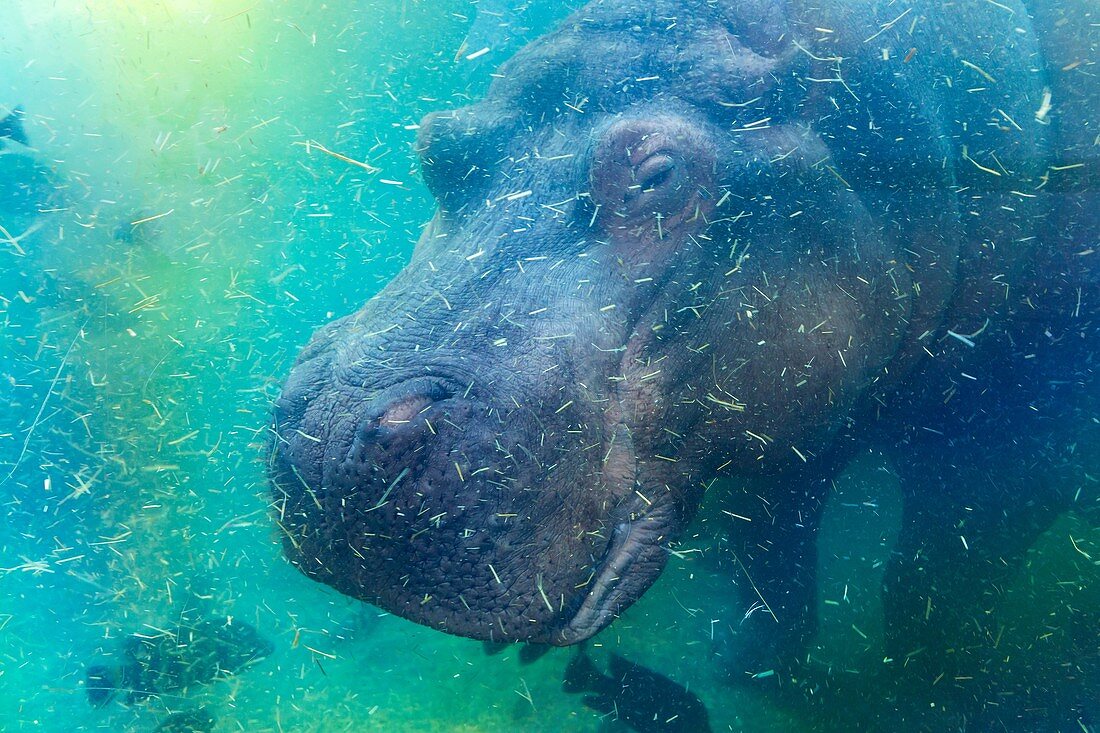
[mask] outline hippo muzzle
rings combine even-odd
[[[445,631],[485,640],[522,640],[559,645],[584,640],[604,627],[658,576],[666,552],[655,536],[667,532],[671,517],[664,506],[649,507],[640,497],[614,502],[601,491],[577,492],[569,477],[598,475],[601,470],[598,451],[579,452],[545,429],[536,412],[475,386],[481,380],[435,374],[369,385],[347,384],[333,367],[331,351],[299,362],[276,408],[277,435],[271,477],[286,553],[304,574],[395,614]],[[546,449],[535,441],[556,442],[557,466],[544,465]],[[332,333],[342,339],[352,326],[347,321]]]

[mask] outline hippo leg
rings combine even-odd
[[[732,622],[732,642],[725,653],[727,668],[732,677],[787,668],[799,661],[817,628],[818,612],[816,536],[824,503],[837,465],[831,461],[827,469],[823,466],[774,479],[768,484],[787,487],[780,491],[770,488],[767,493],[754,491],[751,487],[733,497],[724,509],[734,517],[734,557],[732,571],[744,617]]]
[[[929,683],[942,674],[963,674],[995,655],[999,629],[994,613],[1004,585],[1020,568],[1029,549],[1062,512],[1083,504],[1086,477],[1082,478],[1080,456],[1063,442],[1039,437],[1015,437],[996,447],[969,439],[928,441],[897,462],[904,500],[903,525],[883,582],[888,654],[911,675],[927,676]]]

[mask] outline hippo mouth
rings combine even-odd
[[[587,582],[587,591],[577,611],[565,626],[559,631],[557,644],[572,645],[590,638],[607,626],[624,610],[640,597],[659,576],[667,558],[666,546],[671,517],[669,509],[664,505],[647,505],[638,500],[629,504],[629,509],[620,513],[633,519],[624,519],[617,522],[599,571]]]

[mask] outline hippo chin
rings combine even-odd
[[[590,4],[503,65],[483,102],[425,118],[418,139],[424,177],[439,206],[406,268],[359,311],[321,328],[296,362],[276,406],[270,483],[287,556],[307,576],[408,619],[465,637],[568,645],[597,634],[647,590],[715,477],[730,476],[738,556],[752,580],[744,606],[763,600],[770,615],[755,643],[762,653],[794,653],[815,629],[814,535],[827,489],[853,452],[873,445],[892,454],[905,498],[904,526],[885,586],[892,642],[898,651],[950,643],[1035,538],[1072,501],[1093,510],[1097,500],[1073,481],[1081,460],[1051,430],[1093,405],[1098,289],[1090,246],[1098,241],[1095,130],[1097,75],[1045,72],[1077,58],[1072,44],[1086,39],[1085,3],[1030,14],[1019,2],[924,3],[911,12],[892,2],[609,0]],[[1095,423],[1078,439],[1095,446]]]

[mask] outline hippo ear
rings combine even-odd
[[[714,177],[715,155],[714,147],[705,133],[692,123],[677,117],[660,116],[617,120],[605,131],[597,149],[590,172],[593,202],[600,208],[600,221],[606,229],[633,228],[648,221],[662,222],[666,230],[699,215],[708,205]]]
[[[419,156],[421,174],[429,190],[444,210],[453,211],[460,208],[466,202],[477,198],[491,179],[492,161],[499,159],[503,154],[500,150],[502,130],[490,124],[492,116],[474,106],[445,112],[431,113],[420,122],[416,151]]]

